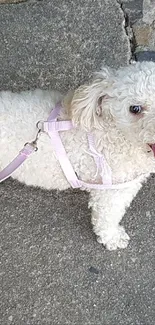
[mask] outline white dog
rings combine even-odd
[[[89,189],[90,195],[89,206],[92,210],[92,222],[94,231],[98,237],[98,241],[111,250],[118,248],[125,248],[130,238],[119,224],[126,210],[146,179],[155,169],[154,147],[155,139],[155,63],[149,62],[143,62],[128,66],[117,71],[109,68],[103,68],[95,77],[90,85],[85,85],[70,93],[64,99],[58,92],[39,90],[23,92],[19,94],[6,91],[0,92],[0,171],[7,166],[15,157],[22,148],[25,142],[33,140],[36,133],[36,121],[41,120],[46,121],[51,111],[55,107],[57,102],[61,100],[62,108],[59,119],[72,121],[76,128],[61,132],[60,135],[68,157],[75,172],[79,179],[90,184],[102,183],[100,171],[96,167],[93,155],[89,148],[87,135],[89,131],[93,136],[96,150],[103,155],[112,172],[112,183],[118,185],[118,189],[109,188],[101,189]],[[47,189],[55,189],[64,190],[71,187],[57,159],[49,137],[46,133],[42,133],[38,140],[38,151],[30,156],[11,176],[28,185],[37,186]],[[124,184],[120,188],[118,184]]]

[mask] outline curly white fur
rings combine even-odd
[[[99,174],[94,180],[96,169],[93,158],[88,154],[87,131],[93,132],[98,151],[103,153],[112,170],[113,183],[119,183],[131,180],[143,174],[143,182],[155,169],[155,158],[148,145],[155,143],[155,63],[145,62],[134,64],[116,71],[109,68],[103,68],[95,77],[91,84],[79,87],[76,91],[68,95],[62,101],[62,97],[58,92],[38,90],[23,92],[19,94],[10,92],[0,92],[0,169],[4,168],[18,153],[25,142],[33,140],[36,133],[35,125],[38,120],[46,120],[51,110],[61,98],[63,105],[62,119],[71,119],[78,128],[65,132],[61,132],[62,141],[72,165],[79,178],[87,182],[93,179],[96,183],[100,181]],[[109,249],[123,248],[127,246],[129,238],[124,229],[119,224],[127,208],[141,187],[141,183],[137,181],[130,188],[122,190],[91,190],[89,204],[92,210],[92,223],[99,242],[104,244]],[[50,140],[46,134],[42,134],[38,143],[39,150],[18,169],[12,176],[14,178],[29,185],[38,186],[48,189],[66,190],[69,185],[53,152]],[[137,116],[129,112],[130,105],[142,105],[142,113]]]

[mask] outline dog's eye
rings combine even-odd
[[[141,113],[142,109],[142,106],[138,105],[133,105],[131,106],[130,107],[130,112],[134,114],[138,114]]]

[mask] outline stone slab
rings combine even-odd
[[[111,66],[119,66],[128,63],[130,55],[130,49],[128,40],[123,25],[123,13],[118,3],[113,3],[113,0],[108,0],[104,1],[100,0],[75,1],[55,0],[48,0],[44,1],[26,2],[14,5],[8,4],[0,7],[0,64],[1,68],[0,89],[8,89],[19,90],[39,87],[44,88],[51,87],[63,91],[76,87],[80,84],[89,79],[94,71],[99,69],[102,62]]]
[[[132,26],[135,22],[136,22],[143,17],[143,0],[118,0],[119,2],[122,6],[124,13],[128,15],[129,21]]]
[[[150,24],[154,22],[155,20],[155,0],[143,0],[143,21],[148,24]]]

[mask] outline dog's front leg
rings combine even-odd
[[[114,250],[118,248],[124,248],[128,246],[129,237],[122,226],[119,225],[119,223],[123,217],[125,213],[126,208],[128,207],[140,188],[142,184],[138,183],[129,188],[125,189],[117,190],[106,190],[100,191],[96,190],[92,190],[90,194],[89,207],[93,208],[92,209],[92,222],[94,231],[98,238],[98,242],[103,244],[106,248],[110,250]]]

